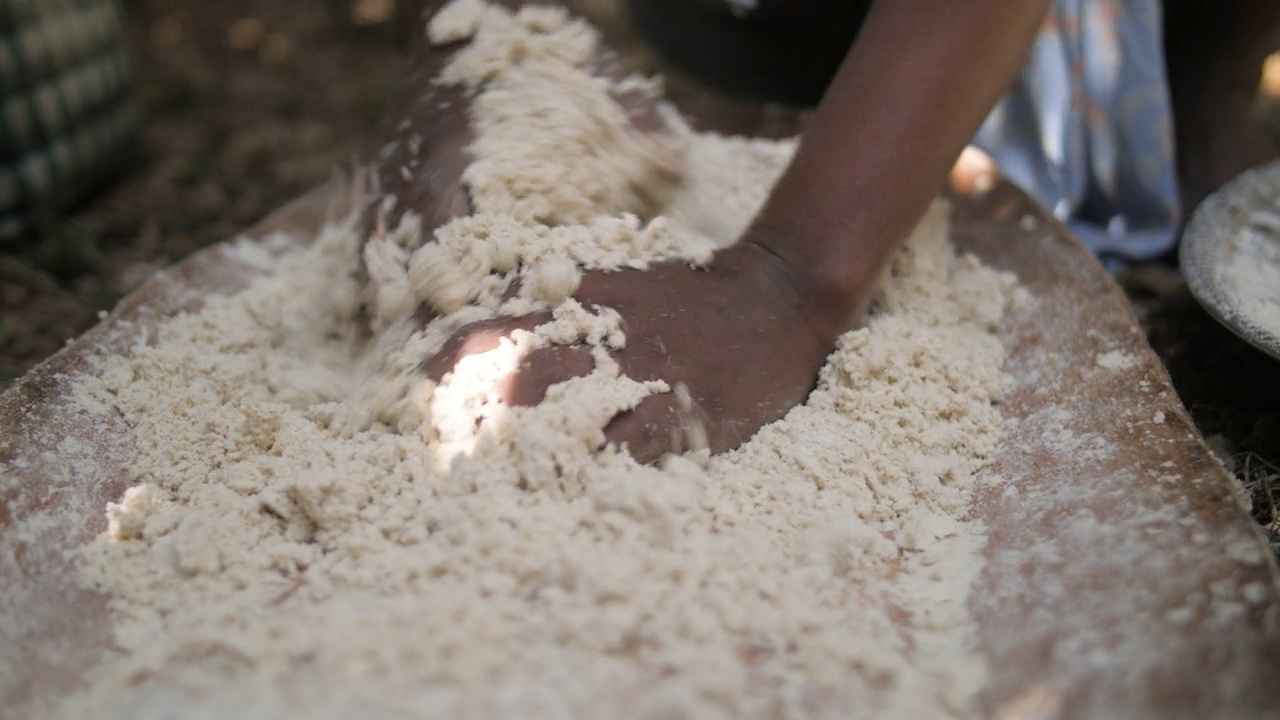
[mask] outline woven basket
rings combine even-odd
[[[128,162],[137,144],[141,117],[134,93],[134,70],[126,42],[122,10],[117,0],[0,0],[0,240],[20,235],[42,217],[70,206],[108,179]]]

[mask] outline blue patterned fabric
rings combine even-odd
[[[993,156],[1006,176],[1026,189],[1070,227],[1081,240],[1099,254],[1145,260],[1173,247],[1182,217],[1176,171],[1172,118],[1163,51],[1160,0],[1056,0],[1042,27],[1028,63],[1015,87],[995,108],[975,138],[975,144]]]

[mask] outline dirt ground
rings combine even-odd
[[[227,239],[291,199],[355,164],[378,140],[381,123],[403,69],[404,24],[393,21],[394,1],[316,0],[130,0],[125,3],[146,123],[139,156],[129,172],[83,207],[45,223],[34,238],[0,245],[0,390],[95,322],[96,316],[157,270],[208,244]]]
[[[139,92],[147,119],[140,155],[127,174],[86,205],[44,224],[34,238],[0,245],[0,391],[95,322],[98,315],[157,270],[204,246],[228,238],[274,209],[356,163],[380,142],[381,120],[394,99],[410,26],[393,0],[129,0],[125,2],[140,81]],[[1272,493],[1280,493],[1280,364],[1234,337],[1199,308],[1172,267],[1153,263],[1120,277],[1139,318],[1197,424],[1251,492],[1255,515],[1280,550],[1280,518]],[[1280,104],[1269,105],[1268,118],[1280,138]]]

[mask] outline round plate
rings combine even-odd
[[[1274,357],[1280,359],[1280,160],[1244,173],[1205,200],[1192,218],[1185,232],[1180,251],[1180,264],[1189,289],[1210,314],[1243,339]]]

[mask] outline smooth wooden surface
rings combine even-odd
[[[990,526],[986,569],[970,595],[980,640],[993,672],[982,704],[990,715],[1038,706],[1059,709],[1055,714],[1014,714],[1009,717],[1128,718],[1280,718],[1280,587],[1275,558],[1241,504],[1233,481],[1212,456],[1175,393],[1161,363],[1138,328],[1120,289],[1091,255],[1021,191],[1003,183],[986,196],[956,203],[955,240],[992,265],[1013,271],[1036,298],[1031,306],[1014,313],[1003,329],[1010,386],[1001,411],[1014,423],[989,472],[994,479],[976,499],[972,512]]]

